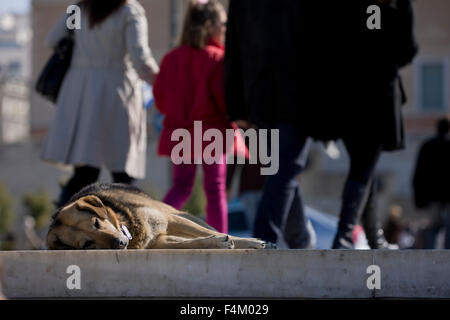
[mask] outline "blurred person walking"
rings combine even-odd
[[[62,206],[76,193],[84,187],[97,181],[100,171],[103,166],[112,172],[114,182],[130,184],[136,179],[145,178],[146,156],[146,112],[143,107],[141,79],[152,84],[159,69],[148,45],[148,26],[144,8],[135,0],[111,0],[107,1],[85,0],[79,3],[81,10],[81,30],[74,30],[75,45],[71,66],[65,78],[58,98],[56,113],[43,150],[42,159],[54,163],[74,166],[74,175],[63,188],[57,205]],[[64,16],[50,32],[47,39],[49,47],[54,48],[65,37],[69,34]]]
[[[402,213],[403,211],[401,207],[396,205],[392,205],[389,211],[389,214],[384,226],[384,231],[387,241],[398,244],[400,243],[402,234],[406,228],[406,224],[402,220]]]
[[[424,249],[432,249],[436,248],[436,238],[441,231],[445,229],[445,239],[444,243],[445,249],[450,249],[450,133],[450,121],[446,118],[440,120],[437,125],[437,132],[435,136],[427,140],[421,147],[419,151],[413,179],[413,187],[415,204],[418,209],[425,210],[428,214],[430,221],[429,225],[425,230]]]
[[[368,28],[366,19],[351,19],[347,26],[351,35],[345,44],[348,66],[348,70],[338,68],[343,72],[347,72],[346,79],[353,80],[352,92],[346,92],[346,87],[340,87],[340,97],[349,104],[346,113],[339,118],[341,128],[338,130],[350,157],[350,169],[344,188],[338,230],[332,245],[332,249],[353,249],[352,231],[362,213],[370,209],[371,204],[368,200],[374,180],[374,173],[376,165],[382,152],[400,150],[404,148],[404,129],[402,107],[406,102],[406,97],[399,72],[401,68],[411,63],[418,50],[414,32],[413,8],[410,0],[379,0],[375,2],[380,9],[382,20],[379,30]],[[377,216],[370,220],[371,215],[366,213],[363,217],[363,224],[368,233],[371,247],[377,249],[381,248],[392,249],[396,248],[388,245],[382,236]],[[357,5],[347,6],[348,13],[353,13],[357,16],[367,18],[367,8],[375,1],[362,1]]]
[[[282,231],[289,220],[288,215],[292,206],[296,207],[297,220],[298,241],[290,247],[300,248],[309,246],[301,194],[296,177],[304,169],[309,143],[308,136],[320,141],[343,140],[350,158],[350,167],[342,198],[338,231],[333,243],[335,249],[353,249],[352,232],[365,205],[376,164],[382,151],[394,151],[404,147],[401,106],[405,101],[398,70],[412,61],[417,51],[413,30],[412,8],[410,0],[386,1],[377,2],[382,11],[383,25],[380,30],[372,30],[367,27],[367,9],[374,1],[347,2],[335,1],[328,3],[325,11],[320,2],[285,0],[274,1],[266,0],[231,0],[227,40],[226,73],[227,107],[232,120],[248,120],[260,126],[280,130],[280,170],[276,175],[268,177],[255,224],[255,236],[273,242],[284,236]]]
[[[416,233],[415,231],[414,224],[408,220],[404,220],[402,216],[404,210],[398,205],[392,205],[389,210],[389,214],[387,219],[383,227],[386,241],[392,244],[397,244],[400,249],[412,249],[416,245],[415,240]]]
[[[274,1],[268,0],[230,0],[229,21],[227,29],[225,67],[225,81],[227,105],[227,111],[231,120],[249,121],[260,128],[279,130],[279,155],[271,155],[279,158],[279,169],[277,174],[266,177],[263,194],[257,211],[253,229],[254,236],[276,244],[286,244],[290,248],[307,248],[311,246],[313,238],[308,231],[301,191],[297,177],[304,169],[309,151],[310,141],[307,134],[299,130],[298,121],[298,109],[301,101],[299,86],[300,71],[298,45],[300,41],[299,35],[300,9],[301,1],[289,0]],[[288,223],[291,227],[290,232],[286,232]]]
[[[222,5],[217,0],[191,0],[186,15],[180,45],[164,57],[161,65],[161,69],[154,86],[154,96],[157,109],[165,116],[163,128],[160,138],[158,153],[162,156],[172,156],[172,150],[179,142],[171,140],[173,132],[178,129],[186,129],[194,138],[194,121],[201,121],[203,132],[209,129],[219,129],[225,138],[225,130],[237,127],[227,119],[225,105],[223,75],[224,42],[225,36],[227,15]],[[224,145],[224,153],[215,157],[222,157],[220,163],[206,164],[206,159],[202,159],[204,186],[207,199],[206,222],[220,232],[228,233],[228,213],[226,191],[226,161],[227,151]],[[164,198],[164,202],[178,209],[182,207],[191,194],[195,179],[197,169],[197,165],[192,162],[195,158],[202,157],[206,145],[202,145],[201,154],[193,154],[191,163],[173,164],[173,186]],[[242,147],[236,149],[240,155],[245,156],[246,150],[243,140],[238,144]],[[195,146],[190,149],[195,152]]]

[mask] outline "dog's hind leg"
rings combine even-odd
[[[194,239],[190,239],[181,237],[162,234],[160,235],[149,249],[234,249],[234,243],[229,236],[212,236]]]

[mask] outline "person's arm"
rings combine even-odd
[[[165,113],[164,102],[164,91],[166,84],[166,59],[165,57],[161,63],[161,67],[159,72],[154,82],[153,89],[153,94],[155,102],[155,106],[160,113],[164,115]]]
[[[419,48],[415,33],[415,27],[413,6],[411,0],[398,0],[392,1],[391,5],[387,5],[386,9],[394,29],[392,30],[393,34],[393,43],[395,46],[392,51],[395,56],[395,62],[399,68],[404,67],[411,63],[418,52]]]
[[[69,35],[69,31],[66,24],[67,18],[66,14],[65,16],[58,21],[50,31],[47,36],[46,41],[47,46],[52,49],[55,49],[60,41],[64,38]]]
[[[132,63],[140,78],[152,85],[154,84],[155,78],[159,71],[158,65],[153,56],[148,43],[148,22],[143,9],[136,8],[132,7],[126,23],[126,29],[125,33],[126,37],[126,46]]]
[[[403,67],[411,63],[417,54],[419,50],[419,46],[415,34],[415,23],[413,6],[411,0],[400,0],[399,3],[401,12],[400,13],[402,17],[402,23],[399,27],[399,31],[400,35],[403,35],[402,43],[403,49],[401,54],[398,58],[398,63],[399,67]]]

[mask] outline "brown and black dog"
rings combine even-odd
[[[125,249],[253,249],[264,249],[266,245],[265,241],[249,238],[239,238],[220,233],[215,230],[200,219],[158,201],[154,200],[137,188],[118,184],[94,184],[84,189],[74,196],[68,204],[59,210],[55,214],[47,235],[47,247],[51,250]]]

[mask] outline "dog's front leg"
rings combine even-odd
[[[231,238],[235,244],[235,249],[262,249],[266,248],[266,242],[259,239],[251,238],[242,238],[231,236]]]
[[[162,234],[158,236],[156,240],[153,244],[149,249],[234,249],[234,243],[229,236],[212,236],[194,239],[190,239],[181,237]]]
[[[189,238],[196,238],[214,236],[221,237],[226,235],[210,229],[204,227],[190,220],[179,215],[170,215],[167,232],[170,236],[171,235]]]
[[[212,236],[213,235],[220,238],[227,236],[227,235],[206,228],[198,224],[179,215],[172,215],[169,221],[167,233],[171,235],[174,235],[179,237],[196,238]],[[230,236],[231,240],[233,240],[235,249],[263,249],[266,247],[266,243],[260,239],[246,238],[242,238]]]

